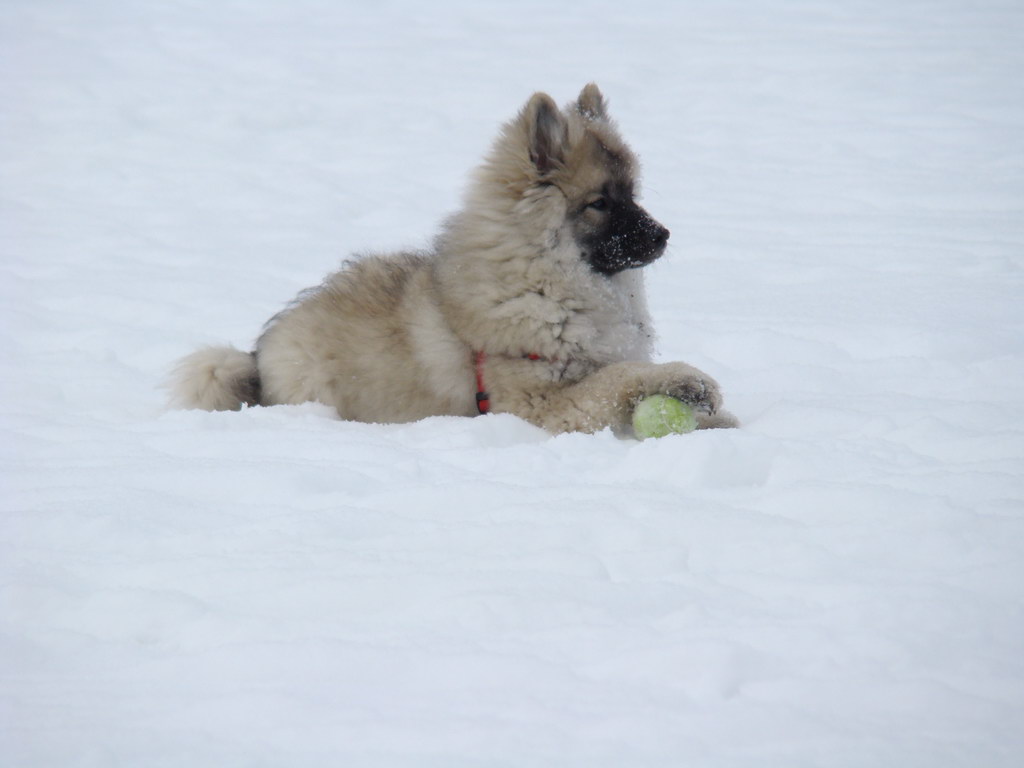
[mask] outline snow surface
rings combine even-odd
[[[3,484],[0,565],[0,766],[1016,766],[1024,764],[1024,7],[1018,2],[856,0],[851,2],[403,3],[10,0],[0,7],[0,335]],[[354,251],[426,245],[498,128],[538,88],[566,101],[595,79],[645,166],[645,205],[673,231],[669,255],[648,271],[662,359],[685,359],[716,375],[745,427],[638,443],[605,435],[550,437],[511,417],[433,419],[403,427],[342,423],[317,404],[229,413],[165,412],[158,383],[173,360],[205,342],[250,345],[264,320]]]

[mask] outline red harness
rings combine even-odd
[[[482,351],[478,351],[474,354],[476,383],[476,403],[479,414],[487,414],[490,410],[490,395],[486,390],[484,382],[483,367],[486,360],[486,353]],[[534,361],[542,359],[539,355],[532,353],[524,356],[528,359]]]
[[[485,390],[483,374],[483,366],[486,359],[486,353],[482,351],[475,352],[475,366],[477,390],[476,395],[476,402],[478,411],[481,415],[488,413],[490,409],[489,393]]]

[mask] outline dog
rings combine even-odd
[[[663,255],[670,233],[636,202],[638,162],[611,120],[601,91],[592,82],[563,110],[546,93],[535,93],[516,117],[504,125],[488,156],[472,177],[462,209],[446,222],[430,251],[368,256],[348,263],[319,286],[305,291],[267,323],[251,354],[228,347],[204,348],[181,360],[170,385],[176,406],[211,410],[317,401],[334,407],[342,419],[381,423],[408,422],[439,415],[513,414],[552,433],[613,431],[627,432],[633,406],[646,395],[667,394],[693,405],[701,428],[738,426],[735,417],[722,410],[720,388],[711,377],[684,362],[651,363],[653,331],[647,310],[641,269]]]

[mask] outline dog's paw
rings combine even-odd
[[[696,408],[709,414],[717,413],[722,404],[722,397],[718,384],[713,378],[694,368],[685,366],[689,370],[683,375],[675,379],[664,393],[689,404]]]
[[[726,410],[718,410],[715,414],[707,413],[699,410],[695,412],[698,424],[698,429],[728,429],[740,427],[740,422],[733,414]]]

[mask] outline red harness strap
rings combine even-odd
[[[481,415],[488,413],[490,409],[489,393],[484,389],[483,366],[486,360],[486,353],[482,351],[475,352],[475,366],[477,390],[476,395],[476,402],[478,411]]]
[[[483,367],[486,360],[486,353],[482,351],[477,351],[474,356],[475,366],[476,385],[477,389],[476,394],[476,401],[478,412],[484,414],[488,413],[490,409],[490,396],[485,388],[483,372]],[[534,361],[542,359],[539,355],[532,353],[524,356],[528,359]]]

